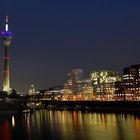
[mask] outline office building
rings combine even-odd
[[[103,99],[112,100],[114,98],[115,90],[115,82],[117,81],[121,81],[121,77],[120,76],[117,72],[104,70],[102,71],[95,71],[91,73],[91,79],[93,87],[93,90],[96,94],[96,98],[99,99]]]
[[[123,77],[122,82],[118,83],[117,81],[115,85],[116,89],[115,96],[116,96],[116,100],[140,100],[140,64],[136,64],[138,65],[132,65],[129,67],[124,68],[123,71]]]

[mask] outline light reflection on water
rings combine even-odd
[[[107,140],[105,139],[114,140],[139,140],[140,138],[140,117],[132,115],[114,114],[92,113],[92,112],[70,111],[57,111],[42,110],[38,111],[36,111],[31,115],[29,114],[25,114],[21,116],[20,115],[12,116],[0,115],[0,140],[55,140],[86,140],[84,139],[91,140]]]

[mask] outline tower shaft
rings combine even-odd
[[[9,64],[9,46],[5,45],[4,54],[4,75],[3,79],[4,77],[3,82],[3,91],[9,91],[10,89],[10,77]]]

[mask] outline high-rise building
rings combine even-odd
[[[140,64],[136,64],[138,65],[133,65],[129,67],[124,68],[123,71],[123,77],[122,82],[118,83],[117,81],[116,83],[116,93],[115,91],[116,95],[115,93],[116,97],[116,100],[140,100]]]
[[[72,94],[76,95],[77,94],[81,94],[82,90],[82,86],[83,74],[83,70],[81,69],[72,69],[70,73],[67,74],[67,81],[64,85],[64,90],[65,94]]]
[[[3,79],[3,91],[5,91],[9,92],[11,90],[10,85],[10,75],[9,60],[9,47],[11,43],[12,39],[12,32],[9,31],[8,26],[8,16],[6,16],[5,30],[3,31],[1,35],[1,39],[3,40],[5,50],[4,48],[4,69],[3,74],[4,72]]]
[[[74,69],[72,70],[71,71],[71,72],[67,74],[67,81],[64,85],[64,95],[66,100],[93,100],[94,96],[93,98],[93,89],[92,84],[90,79],[88,78],[85,79],[84,77],[83,70],[81,69]]]
[[[121,80],[120,76],[117,72],[104,70],[102,71],[95,71],[91,73],[91,79],[93,87],[93,90],[96,94],[97,100],[98,98],[101,99],[108,99],[112,100],[114,96],[115,92],[115,83],[116,81],[120,81]]]

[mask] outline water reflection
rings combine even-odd
[[[140,117],[132,115],[114,114],[92,113],[92,112],[70,111],[57,111],[42,110],[38,111],[35,111],[32,115],[30,114],[25,114],[21,116],[17,115],[13,116],[0,116],[0,140],[55,140],[57,139],[62,140],[68,139],[73,140],[78,140],[76,139],[85,140],[85,139],[92,140],[107,140],[105,139],[114,140],[139,140],[140,138]]]
[[[9,122],[6,120],[4,121],[2,126],[0,126],[0,139],[5,140],[11,140],[11,136]]]
[[[15,127],[15,118],[16,117],[12,116],[12,126]]]

